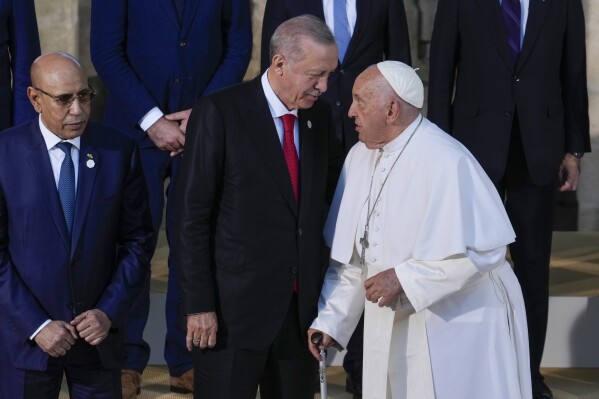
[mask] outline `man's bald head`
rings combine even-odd
[[[84,131],[88,121],[90,112],[90,101],[93,97],[93,91],[89,88],[85,74],[78,60],[66,52],[51,52],[38,57],[31,66],[31,77],[32,85],[28,89],[28,96],[35,110],[40,113],[43,124],[54,134],[65,140],[80,136]]]

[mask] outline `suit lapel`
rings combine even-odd
[[[548,14],[552,1],[550,0],[530,0],[529,13],[521,52],[520,52],[517,63],[517,68],[520,69],[525,63],[530,54]]]
[[[367,0],[356,0],[356,5],[357,17],[355,25],[353,34],[350,41],[346,54],[345,58],[344,63],[347,63],[351,58],[353,53],[357,47],[360,39],[362,36],[367,24],[371,7],[371,1]]]
[[[513,65],[509,53],[507,39],[504,26],[501,17],[502,12],[500,6],[499,1],[495,0],[476,0],[481,10],[481,13],[486,22],[486,26],[488,26],[494,41],[502,58],[508,67],[513,71]]]
[[[70,245],[70,240],[68,231],[54,177],[48,152],[36,118],[31,125],[31,141],[30,152],[28,158],[30,165],[37,180],[41,195],[42,195],[58,231],[66,247]]]
[[[267,166],[267,168],[275,181],[285,199],[297,217],[298,211],[298,206],[295,199],[287,166],[285,161],[281,144],[274,124],[271,115],[266,98],[263,92],[261,84],[260,75],[250,83],[252,89],[250,94],[246,99],[246,112],[242,112],[241,116],[252,141],[254,141],[256,149]]]
[[[80,156],[79,161],[77,191],[77,195],[75,207],[72,236],[72,252],[76,249],[86,217],[92,196],[95,179],[98,168],[100,165],[101,160],[96,150],[89,143],[83,134],[81,141]]]
[[[310,109],[306,110],[299,110],[298,118],[300,147],[300,204],[302,200],[307,200],[310,198],[312,185],[311,177],[314,173],[315,158],[316,152],[316,132],[320,130],[315,126],[317,121],[311,117]]]
[[[185,2],[183,19],[182,22],[182,37],[186,37],[185,36],[191,27],[194,22],[196,12],[197,12],[199,4],[199,0],[186,0]],[[173,0],[168,0],[171,1]]]
[[[177,29],[181,29],[181,25],[178,18],[177,12],[174,5],[173,0],[158,0],[158,1],[163,7],[166,13],[171,21],[177,28]],[[189,4],[189,0],[185,2]]]

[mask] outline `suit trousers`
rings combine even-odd
[[[204,349],[194,348],[195,372],[195,398],[243,399],[255,399],[258,387],[260,387],[260,398],[265,399],[313,399],[318,363],[308,350],[306,332],[300,330],[299,323],[297,294],[294,293],[285,319],[279,332],[272,343],[264,349],[254,350],[218,346],[213,349]]]
[[[179,376],[191,369],[194,365],[192,356],[185,347],[186,323],[180,308],[180,297],[177,273],[173,258],[169,250],[168,265],[168,284],[165,310],[167,330],[165,342],[164,356],[171,376]],[[162,223],[165,203],[165,181],[170,179],[166,192],[167,199],[174,191],[176,184],[176,178],[181,156],[172,158],[169,154],[154,147],[147,148],[143,146],[140,150],[143,169],[147,186],[149,205],[156,234],[153,245],[155,250],[159,230]],[[147,281],[143,288],[131,306],[125,324],[125,356],[123,368],[137,371],[141,374],[149,361],[150,349],[148,345],[143,339],[143,332],[149,316],[150,298],[150,274],[148,274]],[[166,200],[166,226],[167,240],[173,233],[172,209],[171,201]]]
[[[116,399],[121,397],[120,367],[106,368],[102,365],[96,347],[90,345],[80,338],[65,356],[57,358],[50,357],[46,371],[20,370],[24,381],[23,385],[24,399],[58,399],[64,374],[66,377],[70,398],[76,399],[81,398]]]
[[[497,186],[500,194],[504,199],[506,210],[516,234],[516,241],[509,246],[515,272],[522,289],[526,308],[528,327],[531,369],[531,378],[542,378],[539,371],[544,348],[547,326],[549,294],[549,268],[552,238],[554,204],[557,187],[555,182],[547,185],[535,185],[529,175],[518,124],[515,122],[511,137],[510,148],[505,176]],[[555,166],[555,177],[558,175],[559,165]]]

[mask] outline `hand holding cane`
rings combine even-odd
[[[320,393],[321,399],[327,399],[327,387],[326,364],[326,352],[324,349],[320,349],[319,372],[320,389]],[[323,334],[320,332],[315,332],[311,337],[311,342],[318,347],[322,343],[323,339]]]

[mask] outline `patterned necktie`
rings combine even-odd
[[[295,116],[292,114],[286,114],[281,117],[284,129],[283,146],[284,157],[288,168],[296,202],[299,202],[299,176],[298,157],[294,140],[294,132]]]
[[[62,205],[63,211],[68,229],[69,233],[71,233],[73,223],[76,197],[75,184],[75,173],[73,161],[71,155],[71,150],[72,144],[65,142],[61,142],[55,145],[64,152],[65,156],[61,165],[58,186],[58,191]]]
[[[506,32],[507,40],[513,64],[515,64],[518,55],[520,51],[521,23],[521,7],[520,0],[502,0],[501,6],[504,25]]]
[[[351,37],[349,27],[348,16],[347,18],[346,0],[334,0],[333,6],[334,16],[334,35],[337,43],[338,51],[338,57],[341,62],[343,62]]]

